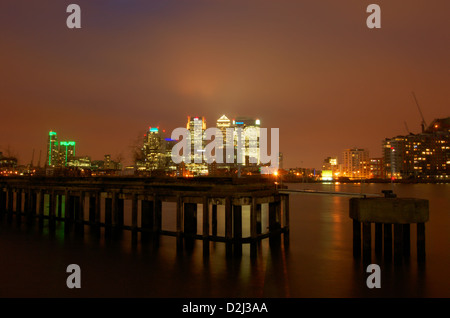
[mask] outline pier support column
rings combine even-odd
[[[62,219],[63,217],[62,212],[63,214],[63,208],[62,210],[63,202],[63,196],[64,195],[60,194],[58,195],[57,196],[57,217],[58,219]]]
[[[280,203],[281,202],[278,201],[274,202],[270,202],[269,205],[269,233],[270,231],[269,244],[273,247],[275,243],[277,246],[280,242],[280,232],[279,232],[281,228],[280,221]]]
[[[49,227],[51,231],[54,231],[56,226],[56,212],[57,196],[54,190],[50,193],[49,194]]]
[[[417,223],[417,256],[419,261],[421,262],[425,260],[425,223]]]
[[[401,262],[402,255],[403,253],[403,228],[402,224],[394,224],[394,262]]]
[[[358,220],[353,219],[353,253],[354,257],[359,258],[361,255],[361,222],[357,221]]]
[[[14,190],[9,188],[7,191],[7,201],[8,199],[7,208],[7,220],[8,222],[12,222],[12,218],[14,209]]]
[[[154,208],[153,201],[145,200],[141,200],[141,240],[145,242],[148,241],[151,236],[153,229],[153,224],[154,220],[153,211]]]
[[[75,231],[80,234],[84,234],[84,220],[85,200],[85,192],[81,191],[79,195],[80,196],[76,198],[78,203],[76,207],[75,220]]]
[[[242,254],[242,206],[240,205],[233,205],[233,226],[234,230],[233,231],[234,251],[234,255],[237,256],[241,256]]]
[[[36,194],[35,190],[31,189],[30,189],[27,194],[26,201],[26,212],[25,210],[26,216],[26,223],[31,225],[34,221],[36,214]]]
[[[367,262],[370,261],[371,257],[371,223],[369,222],[362,222],[363,238],[363,261]]]
[[[113,192],[112,195],[112,224],[113,234],[116,238],[120,236],[122,232],[124,221],[124,200],[120,197],[120,193],[116,192]]]
[[[202,223],[203,231],[203,255],[209,255],[209,248],[210,244],[209,239],[209,202],[208,197],[204,196],[202,206],[203,204],[203,225]]]
[[[91,195],[89,198],[89,218],[90,228],[95,235],[99,236],[100,234],[101,212],[101,192],[97,191],[93,192],[95,193],[91,193]]]
[[[390,260],[392,257],[392,224],[388,223],[385,223],[384,226],[384,251],[384,257],[386,260]]]
[[[258,234],[262,234],[262,206],[261,204],[257,204],[256,207],[256,233]]]
[[[213,236],[217,236],[217,207],[219,207],[215,204],[212,204],[212,209],[211,216],[212,218],[211,222],[212,230],[212,234]]]
[[[177,197],[176,212],[176,248],[178,253],[181,253],[183,249],[183,205],[184,207],[183,198],[180,196]]]
[[[3,215],[6,213],[7,209],[7,194],[2,187],[0,190],[0,218],[3,218]]]
[[[64,218],[64,228],[66,233],[71,232],[73,227],[74,213],[75,210],[74,203],[75,205],[74,198],[69,190],[66,190],[64,196],[65,203]]]
[[[230,197],[226,197],[225,202],[225,229],[226,249],[226,256],[228,257],[232,255],[232,228],[233,222],[232,217],[233,219],[232,210],[232,198]]]
[[[29,217],[31,210],[31,194],[32,190],[30,189],[25,189],[24,194],[24,204],[23,211],[25,218],[25,222],[28,223],[30,217]]]
[[[39,193],[39,202],[38,215],[39,221],[38,219],[39,228],[43,228],[44,220],[44,216],[45,198],[45,192],[44,190],[40,190]]]
[[[284,196],[283,203],[284,201],[284,236],[283,234],[284,243],[286,246],[289,245],[289,238],[290,234],[289,223],[289,196]]]
[[[155,249],[159,247],[160,235],[162,228],[162,200],[158,199],[157,195],[154,195],[152,205],[153,203],[153,223],[151,236],[152,238],[152,247]]]
[[[108,197],[106,197],[105,200],[105,236],[109,236],[111,235],[112,227],[112,215],[113,203],[113,199]]]
[[[132,226],[131,232],[132,244],[134,247],[137,243],[138,231],[138,199],[137,194],[133,193],[132,195],[131,206],[131,224],[132,222],[131,228]]]
[[[409,257],[410,255],[410,224],[404,224],[402,225],[403,239],[403,254],[405,257]]]
[[[257,208],[258,204],[256,202],[256,198],[252,196],[252,202],[250,214],[250,236],[251,240],[250,245],[250,254],[252,258],[256,257],[257,253]]]
[[[16,207],[15,211],[16,215],[16,220],[19,225],[21,223],[22,213],[22,189],[17,189],[16,192]]]
[[[382,251],[383,233],[383,225],[384,224],[376,222],[378,223],[375,223],[375,252],[378,257],[382,255]]]
[[[184,203],[184,226],[185,242],[185,246],[187,250],[192,250],[194,246],[195,239],[194,237],[197,233],[197,204],[195,203]]]

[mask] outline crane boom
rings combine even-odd
[[[413,96],[418,109],[421,117],[422,119],[422,131],[424,131],[424,130],[427,125],[423,115],[420,107],[415,94],[413,91],[412,94]]]

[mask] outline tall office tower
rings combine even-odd
[[[165,144],[164,139],[161,132],[158,127],[149,127],[148,131],[144,137],[144,141],[142,149],[143,154],[143,158],[146,170],[154,170],[163,169],[165,165]]]
[[[190,171],[195,175],[208,174],[207,166],[203,159],[203,155],[205,147],[205,141],[203,138],[204,132],[206,129],[206,122],[204,117],[194,117],[188,116],[187,128],[190,132],[191,142],[191,157],[190,163],[186,163],[186,168]]]
[[[234,144],[234,129],[231,124],[231,120],[224,115],[218,119],[216,123],[216,127],[222,132],[222,146],[221,146],[223,157],[222,155],[221,161],[217,164],[220,166],[226,166],[230,163],[234,162],[235,151]],[[228,141],[230,143],[229,148],[232,150],[227,152],[227,145]],[[229,134],[229,138],[227,138],[227,134]]]
[[[260,153],[259,149],[260,145],[259,141],[260,137],[260,120],[242,117],[239,117],[232,121],[235,132],[236,163],[240,163],[246,165],[253,164],[260,165]]]
[[[370,177],[370,171],[369,152],[364,149],[354,148],[351,149],[346,149],[342,154],[343,176],[348,177],[351,179],[365,179]]]
[[[195,163],[202,163],[203,159],[203,151],[205,144],[203,137],[204,132],[206,129],[206,122],[204,117],[192,117],[188,116],[187,128],[190,132],[191,138],[191,153],[192,157],[191,160]]]
[[[59,163],[59,153],[57,137],[57,133],[53,131],[50,131],[48,135],[47,150],[47,166],[50,167],[54,167],[58,165]]]
[[[71,161],[75,156],[75,148],[76,142],[74,141],[62,141],[60,142],[59,143],[59,164],[63,166],[67,166],[67,163]]]

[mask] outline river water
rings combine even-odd
[[[410,197],[428,199],[430,204],[430,219],[426,224],[426,261],[422,264],[417,261],[415,246],[415,226],[411,225],[411,256],[400,264],[374,258],[372,262],[378,264],[381,270],[381,288],[369,289],[366,284],[368,274],[362,260],[353,258],[352,245],[352,221],[349,217],[349,196],[312,194],[293,194],[290,198],[290,245],[271,248],[267,239],[259,244],[257,258],[251,259],[248,245],[244,244],[242,257],[225,258],[225,243],[210,243],[210,256],[203,256],[202,242],[198,240],[192,251],[181,254],[176,253],[174,236],[161,236],[159,247],[155,248],[148,244],[139,243],[133,247],[131,243],[131,233],[125,232],[120,240],[108,240],[90,235],[88,228],[83,238],[64,234],[64,225],[58,223],[54,234],[48,231],[47,224],[41,232],[35,227],[28,227],[24,224],[8,223],[3,219],[0,225],[0,297],[174,297],[218,297],[222,298],[235,297],[319,298],[340,297],[348,298],[361,297],[407,297],[446,298],[450,296],[450,184],[318,184],[300,183],[287,185],[292,189],[308,189],[328,191],[380,194],[382,189],[393,189],[398,197]],[[78,264],[81,269],[81,289],[69,289],[66,285],[68,264]],[[170,230],[174,227],[174,212],[164,210],[163,227]],[[244,222],[244,237],[249,225]]]

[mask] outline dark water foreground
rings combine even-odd
[[[197,242],[192,250],[177,255],[174,237],[162,236],[157,246],[139,241],[135,247],[131,243],[131,232],[124,231],[119,239],[105,239],[103,233],[99,236],[92,234],[86,225],[84,237],[64,233],[64,223],[57,223],[55,233],[49,232],[47,223],[42,230],[36,225],[30,227],[25,224],[8,223],[4,217],[0,225],[0,297],[108,297],[169,298],[204,297],[233,298],[237,297],[266,298],[324,298],[335,297],[344,298],[377,297],[400,298],[407,297],[450,298],[450,184],[397,184],[392,187],[397,196],[428,199],[430,203],[430,220],[426,224],[426,258],[424,263],[417,262],[415,247],[415,227],[411,227],[411,255],[398,264],[373,255],[372,261],[381,267],[381,289],[369,289],[366,284],[366,267],[360,259],[354,259],[352,252],[352,222],[348,215],[348,196],[305,194],[290,195],[290,245],[286,247],[282,244],[272,247],[266,239],[259,244],[257,258],[251,258],[249,246],[244,244],[242,257],[226,258],[224,242],[211,242],[210,256],[203,256],[201,240]],[[391,185],[381,184],[349,184],[345,185],[323,184],[291,184],[289,188],[350,192],[380,193],[382,189],[391,189]],[[69,289],[66,284],[67,276],[66,269],[69,264],[78,264],[81,269],[81,289]],[[173,227],[169,216],[164,227]]]

